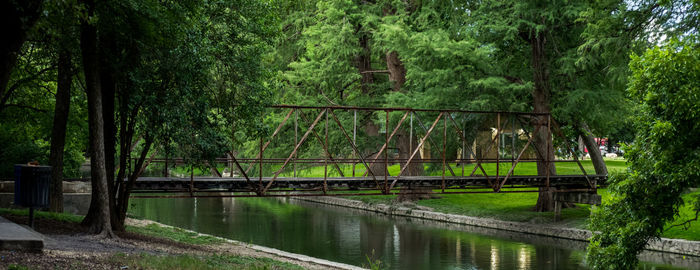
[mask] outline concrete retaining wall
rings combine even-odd
[[[291,197],[297,200],[347,207],[391,215],[423,219],[496,229],[515,232],[582,241],[587,241],[592,235],[591,231],[579,229],[518,222],[505,221],[486,218],[481,218],[450,214],[435,212],[404,207],[391,206],[383,204],[369,204],[359,201],[333,197]],[[648,250],[665,252],[695,256],[700,256],[700,241],[693,241],[678,239],[660,238],[662,239],[650,242],[646,248]]]
[[[63,193],[91,193],[91,183],[87,181],[83,182],[84,181],[63,181]],[[14,193],[14,181],[0,181],[0,193]]]
[[[90,205],[91,193],[64,193],[64,212],[79,215],[86,215]],[[5,208],[16,208],[14,204],[14,193],[0,193],[0,207]]]
[[[84,215],[88,212],[91,196],[91,183],[88,181],[63,181],[64,212],[79,215]],[[15,208],[14,204],[14,181],[0,181],[0,207],[5,208]]]

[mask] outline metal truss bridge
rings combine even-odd
[[[163,175],[158,177],[138,177],[133,184],[132,197],[225,197],[328,196],[401,194],[422,194],[536,192],[541,188],[562,192],[595,193],[598,186],[606,184],[607,175],[588,174],[556,123],[549,114],[537,113],[396,108],[376,108],[337,106],[323,107],[284,105],[268,106],[262,117],[263,123],[275,128],[271,135],[258,141],[253,156],[248,145],[248,156],[234,149],[210,166],[211,176],[186,175],[178,177],[170,176],[168,168],[185,162],[178,158],[155,158],[154,152],[139,171],[144,171],[147,166],[163,168]],[[537,175],[536,165],[558,168],[555,174],[546,168],[544,175]],[[176,193],[167,195],[152,193]]]

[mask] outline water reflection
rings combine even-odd
[[[382,265],[391,269],[586,269],[583,262],[585,243],[472,227],[403,218],[394,218],[362,211],[283,199],[241,198],[200,198],[196,199],[133,199],[129,212],[134,215],[197,231],[311,256],[356,265],[368,265],[368,260],[380,260]],[[700,269],[700,258],[671,256],[671,260],[657,253],[646,253],[642,259],[660,262],[669,262],[689,268]],[[640,269],[675,269],[668,265],[644,263]]]

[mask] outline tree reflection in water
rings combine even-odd
[[[132,199],[130,214],[175,226],[246,242],[276,248],[282,250],[355,265],[367,265],[367,259],[379,259],[384,267],[391,269],[585,269],[583,261],[584,242],[542,237],[488,229],[382,215],[363,211],[286,199],[250,198],[200,198],[196,199]],[[700,258],[681,260],[685,268],[700,269]],[[645,263],[640,268],[652,266],[656,269],[676,269],[669,266]],[[653,253],[642,257],[647,260],[661,261],[662,257]]]

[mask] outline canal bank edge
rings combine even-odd
[[[521,222],[505,221],[493,219],[466,216],[421,210],[404,207],[400,207],[383,204],[370,204],[359,201],[335,197],[291,197],[292,199],[351,208],[391,215],[415,218],[474,226],[483,227],[501,230],[523,233],[582,241],[587,241],[592,236],[591,232],[587,230],[563,227],[550,226],[539,224],[533,224]],[[645,249],[649,250],[694,256],[700,256],[700,241],[694,241],[679,239],[659,238],[661,239],[651,241]]]
[[[198,236],[203,236],[215,238],[231,244],[240,245],[260,252],[287,259],[304,262],[317,265],[331,269],[354,270],[362,270],[363,268],[352,265],[331,261],[299,254],[284,251],[268,247],[251,244],[221,237],[197,232],[183,228],[177,227],[177,229],[194,234]],[[127,224],[134,226],[144,226],[154,224],[167,228],[176,228],[176,227],[150,220],[146,220],[127,218]]]

